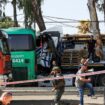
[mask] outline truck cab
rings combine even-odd
[[[4,31],[0,30],[0,77],[1,75],[3,82],[4,80],[8,80],[12,79],[12,63],[11,59],[9,46],[8,41],[8,36]]]

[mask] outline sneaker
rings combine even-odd
[[[90,62],[93,63],[94,63],[94,61]]]
[[[92,94],[87,94],[88,97],[92,97]]]
[[[90,97],[93,99],[97,99],[97,96],[94,95]]]
[[[89,94],[87,96],[92,98],[93,99],[97,99],[97,96]]]

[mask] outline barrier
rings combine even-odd
[[[105,74],[105,70],[100,70],[102,71],[92,72],[80,74],[72,74],[64,76],[59,77],[55,77],[51,78],[51,77],[44,78],[32,80],[16,81],[12,82],[3,82],[2,85],[6,85],[5,86],[7,85],[18,84],[28,83],[35,82],[45,81],[50,80],[50,81],[56,79],[61,79],[65,78],[63,79],[71,78],[75,78],[77,76],[88,76],[100,74]]]

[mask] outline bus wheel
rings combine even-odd
[[[105,86],[105,75],[100,75],[99,84],[101,86]]]

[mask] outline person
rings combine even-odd
[[[95,95],[92,83],[91,82],[91,78],[85,78],[85,76],[76,76],[75,82],[75,86],[76,86],[79,93],[80,99],[80,105],[84,105],[84,92],[85,88],[88,88],[89,89],[89,93],[88,96],[90,96],[94,98],[97,98],[93,95]],[[87,65],[85,64],[86,65],[82,65],[80,69],[78,70],[77,75],[80,74],[88,72]]]
[[[42,42],[42,46],[40,55],[40,59],[39,63],[44,69],[43,70],[45,70],[49,72],[49,70],[51,66],[50,63],[51,65],[52,53],[50,50],[48,43],[48,39],[46,35],[47,34],[43,35]],[[44,72],[45,72],[46,71],[44,71]]]
[[[91,54],[92,56],[92,61],[94,61],[95,50],[95,46],[96,40],[94,40],[93,36],[89,37],[91,38],[87,43],[88,53],[88,57],[89,59]]]
[[[96,57],[98,60],[99,61],[103,59],[103,57],[104,59],[103,52],[102,48],[103,44],[99,36],[96,36],[96,44],[95,53]]]
[[[9,105],[11,103],[12,99],[12,93],[10,92],[3,92],[0,98],[0,105]]]
[[[55,94],[54,101],[55,105],[59,105],[60,104],[60,100],[64,92],[65,86],[65,82],[63,78],[62,79],[58,79],[52,80],[52,83],[53,87],[52,91],[56,91]],[[61,70],[58,66],[54,66],[52,69],[51,73],[49,74],[53,76],[51,77],[58,77],[62,76],[61,71]]]
[[[74,49],[75,45],[74,41],[72,37],[69,37],[68,33],[66,36],[65,44],[64,45],[64,49]]]
[[[80,56],[81,58],[88,57],[88,53],[87,48],[85,45],[84,47],[80,49]]]
[[[80,63],[78,70],[79,68],[80,70],[81,66],[86,65],[88,66],[88,63],[89,59],[85,57],[82,57]]]

